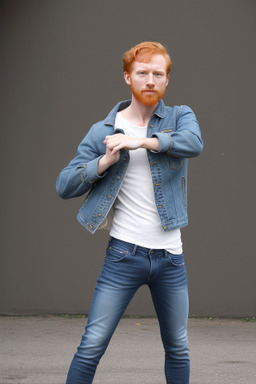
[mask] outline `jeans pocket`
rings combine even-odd
[[[183,253],[181,254],[176,255],[174,254],[168,253],[168,256],[170,261],[172,265],[176,267],[180,267],[185,265],[184,257]]]
[[[113,262],[119,262],[123,260],[129,255],[130,251],[127,250],[123,247],[121,247],[115,244],[116,245],[110,245],[107,247],[106,254],[106,260]]]

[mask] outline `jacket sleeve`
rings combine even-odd
[[[58,176],[56,182],[56,188],[58,193],[62,198],[66,199],[82,195],[88,191],[96,181],[105,176],[106,172],[100,176],[97,173],[98,162],[105,152],[99,150],[99,145],[94,129],[93,125],[90,130],[78,147],[75,158],[64,168]]]
[[[151,137],[157,137],[160,143],[160,148],[158,152],[163,152],[172,156],[180,158],[189,158],[197,156],[202,152],[203,148],[203,143],[199,126],[198,122],[194,113],[190,107],[186,106],[180,106],[177,117],[177,122],[176,129],[172,132],[155,132]]]

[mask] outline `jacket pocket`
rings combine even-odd
[[[178,158],[175,157],[171,155],[163,154],[165,162],[168,168],[175,170],[177,170],[181,168],[184,162],[184,159]]]

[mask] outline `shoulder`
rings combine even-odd
[[[197,118],[192,108],[187,105],[175,105],[177,106],[170,107],[166,107],[166,120],[172,119],[170,120],[175,121],[177,123],[181,121],[195,121],[198,119]]]
[[[104,120],[101,120],[92,125],[89,131],[89,132],[92,136],[94,140],[98,140],[108,135],[112,135],[114,131],[115,119],[118,112],[118,111],[123,109],[129,105],[130,104],[130,100],[125,100],[127,101],[122,101],[115,105],[116,106],[112,109]]]
[[[192,109],[187,105],[176,105],[172,107],[168,106],[166,106],[166,114],[169,115],[175,114],[178,118],[181,115],[188,113],[194,113]]]
[[[101,120],[100,122],[94,123],[90,129],[90,132],[93,138],[93,139],[97,140],[101,139],[105,139],[105,136],[113,134],[114,129],[112,125],[108,125],[104,123],[104,120]]]

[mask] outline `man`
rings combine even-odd
[[[99,228],[110,228],[110,240],[107,247],[105,261],[97,285],[85,332],[70,367],[66,384],[92,384],[96,368],[126,307],[139,287],[145,284],[149,286],[160,325],[161,335],[165,351],[165,374],[167,384],[189,384],[189,360],[187,339],[188,300],[187,279],[182,248],[180,228],[187,225],[187,159],[199,155],[203,147],[199,126],[193,111],[186,106],[165,107],[162,98],[168,85],[171,60],[166,50],[160,43],[144,42],[127,51],[123,56],[124,79],[131,88],[132,96],[130,101],[120,102],[109,114],[105,120],[93,125],[79,146],[76,156],[60,174],[57,180],[57,190],[61,197],[69,198],[81,195],[89,191],[78,214],[78,221],[93,234]]]

